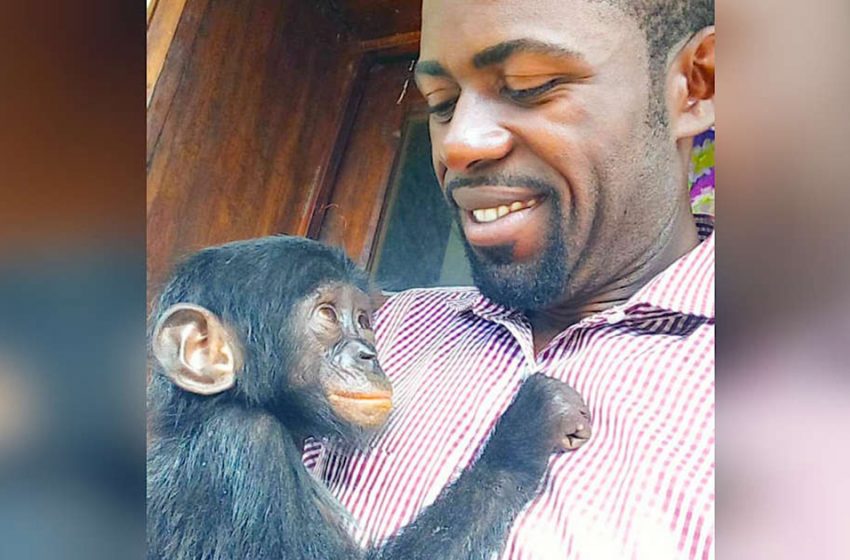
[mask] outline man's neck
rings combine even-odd
[[[692,250],[700,243],[694,223],[692,219],[682,220],[666,237],[668,241],[662,245],[661,249],[646,259],[642,266],[618,280],[593,291],[590,296],[574,298],[543,310],[527,312],[527,316],[531,324],[534,342],[535,352],[539,353],[550,343],[552,339],[569,327],[585,318],[624,303],[650,281],[680,258]]]

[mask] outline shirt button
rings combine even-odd
[[[627,317],[624,311],[620,309],[617,309],[608,314],[607,319],[608,324],[614,324],[622,321]]]

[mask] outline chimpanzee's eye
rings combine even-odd
[[[371,324],[369,316],[365,313],[361,313],[358,318],[358,323],[361,328],[367,330],[371,330]]]
[[[338,316],[335,310],[331,305],[324,304],[319,306],[316,310],[316,314],[323,319],[330,322],[334,323],[338,323]]]

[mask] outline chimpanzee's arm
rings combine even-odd
[[[479,460],[441,493],[437,500],[409,525],[379,548],[368,552],[367,557],[375,560],[488,559],[501,550],[512,522],[529,501],[534,497],[548,465],[549,457],[565,436],[580,431],[589,436],[589,418],[580,397],[567,386],[559,381],[536,374],[525,382],[514,401],[499,421]],[[582,419],[587,418],[587,427]]]
[[[306,560],[347,559],[359,556],[351,541],[322,514],[320,487],[302,467],[300,450],[280,423],[270,415],[248,411],[240,407],[222,408],[189,433],[164,438],[151,448],[148,464],[148,560],[185,560],[239,558],[294,558]]]

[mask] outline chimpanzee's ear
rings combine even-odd
[[[203,307],[189,304],[176,304],[164,312],[155,328],[153,338],[153,353],[171,380],[183,390],[202,395],[213,395],[227,390],[234,385],[237,371],[241,366],[241,354],[239,344],[217,316]]]

